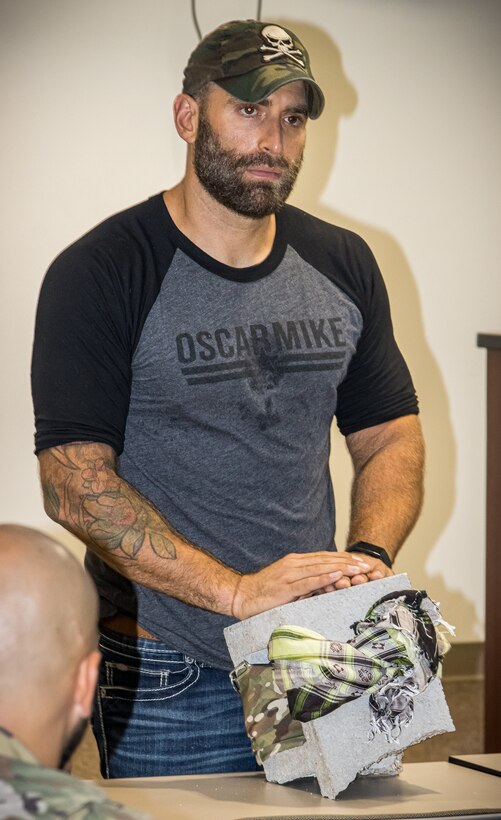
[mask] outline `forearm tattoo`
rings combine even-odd
[[[53,480],[47,480],[43,485],[45,503],[48,514],[73,530],[84,533],[86,541],[90,540],[94,544],[108,552],[115,551],[124,558],[135,559],[144,546],[149,546],[158,557],[164,559],[176,559],[176,548],[168,533],[168,526],[151,504],[128,484],[118,476],[112,459],[100,458],[80,460],[71,452],[75,444],[50,449],[51,456],[58,461],[57,469],[52,472]]]

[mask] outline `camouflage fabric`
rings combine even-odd
[[[353,626],[355,637],[344,643],[329,639],[311,630],[296,626],[282,626],[273,631],[268,646],[269,665],[251,665],[244,661],[233,673],[233,679],[242,697],[247,733],[257,760],[260,764],[271,755],[305,742],[300,723],[322,717],[345,703],[366,693],[370,694],[371,734],[382,731],[389,741],[396,739],[413,717],[413,697],[423,691],[440,669],[441,659],[450,646],[442,628],[452,629],[442,620],[436,605],[421,591],[412,590],[392,593],[376,602],[363,620]]]
[[[252,665],[244,661],[230,674],[234,687],[241,694],[245,720],[245,728],[257,761],[260,765],[273,754],[302,745],[306,741],[300,722],[292,719],[280,670],[270,665]]]
[[[132,810],[127,810],[118,804],[107,799],[97,785],[79,780],[63,772],[42,767],[26,748],[6,730],[0,727],[0,820],[23,820],[35,817],[42,817],[46,820],[54,820],[58,818],[76,820],[146,820],[146,815]]]
[[[308,53],[299,39],[293,32],[278,25],[251,20],[226,22],[207,35],[198,45],[191,55],[184,72],[183,93],[194,95],[209,82],[216,82],[229,93],[245,102],[259,102],[285,84],[298,80],[306,83],[309,116],[314,119],[321,115],[324,105],[324,95],[313,77]]]

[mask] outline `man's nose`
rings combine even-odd
[[[269,117],[262,124],[259,139],[259,149],[266,152],[276,155],[281,155],[283,150],[283,136],[281,120]]]

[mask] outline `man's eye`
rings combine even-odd
[[[249,117],[253,116],[256,114],[257,110],[256,106],[252,105],[249,104],[244,106],[240,109],[244,116]]]
[[[298,127],[304,124],[305,120],[305,119],[302,115],[298,115],[292,114],[294,115],[288,115],[285,119],[288,125],[294,126]]]

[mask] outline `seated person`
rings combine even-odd
[[[97,597],[93,583],[80,564],[62,546],[42,533],[24,527],[0,524],[0,818],[23,818],[32,816],[94,818],[138,818],[143,816],[107,800],[97,785],[81,781],[58,769],[62,768],[78,744],[85,730],[91,710],[100,658],[97,646]]]

